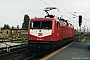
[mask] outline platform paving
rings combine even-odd
[[[88,50],[88,46],[90,46],[90,43],[84,42],[76,42],[74,43],[68,47],[56,54],[47,60],[90,60],[90,50]]]

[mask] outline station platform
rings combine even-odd
[[[90,46],[90,43],[84,42],[74,42],[74,43],[70,45],[64,49],[64,48],[61,50],[60,50],[55,54],[49,57],[49,54],[47,59],[47,57],[45,57],[42,59],[40,60],[90,60],[90,50],[88,50],[88,46]],[[51,52],[51,54],[52,54],[52,53]]]

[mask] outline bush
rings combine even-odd
[[[14,39],[18,39],[17,38],[16,36],[11,36],[12,40]]]

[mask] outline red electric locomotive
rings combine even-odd
[[[60,18],[61,19],[58,18],[54,18],[54,16],[53,15],[49,15],[47,11],[54,9],[56,8],[48,8],[48,10],[44,10],[48,15],[44,17],[46,18],[34,18],[30,19],[28,29],[28,45],[29,49],[33,49],[44,48],[49,48],[53,50],[54,48],[59,46],[63,44],[64,44],[64,43],[69,41],[69,37],[70,38],[74,37],[74,27],[70,24],[67,22],[68,21]],[[47,18],[48,17],[50,18]]]

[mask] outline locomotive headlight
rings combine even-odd
[[[50,39],[49,37],[49,41],[52,41],[51,37]]]

